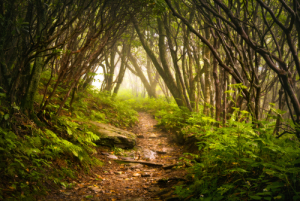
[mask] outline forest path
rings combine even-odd
[[[149,114],[141,112],[139,115],[139,123],[132,131],[138,135],[136,149],[124,151],[115,147],[114,152],[109,152],[109,149],[102,147],[98,148],[98,152],[97,156],[105,165],[93,169],[90,175],[81,175],[76,179],[71,179],[67,182],[72,184],[72,188],[63,188],[47,196],[46,200],[54,200],[58,201],[63,200],[104,200],[111,201],[120,200],[124,201],[129,200],[141,201],[148,200],[176,200],[175,195],[172,195],[174,189],[171,188],[173,185],[183,183],[186,172],[182,169],[176,168],[171,168],[173,165],[178,163],[179,159],[182,155],[182,149],[176,144],[171,142],[168,134],[154,127],[157,123],[155,119]],[[121,162],[121,160],[132,160],[135,162]],[[144,161],[143,165],[137,161]],[[151,163],[157,164],[159,165],[151,165]]]

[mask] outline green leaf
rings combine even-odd
[[[72,131],[67,125],[67,133],[70,135],[72,135]]]
[[[234,168],[232,169],[227,170],[227,172],[239,172],[244,173],[249,172],[244,169],[240,168]]]
[[[12,106],[12,107],[17,110],[21,110],[19,109],[21,108],[15,105]]]
[[[4,117],[5,120],[8,120],[9,116],[9,114],[5,114]]]
[[[251,198],[255,200],[261,200],[263,198],[259,196],[248,196]]]

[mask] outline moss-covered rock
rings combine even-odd
[[[96,126],[96,130],[94,131],[100,138],[99,140],[95,142],[98,145],[109,146],[113,147],[113,146],[121,148],[133,148],[136,144],[136,136],[134,133],[106,124],[90,121],[90,123]]]

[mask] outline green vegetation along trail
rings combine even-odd
[[[97,156],[100,160],[104,161],[104,165],[93,169],[89,175],[83,174],[76,179],[71,179],[66,181],[69,185],[60,189],[52,191],[44,200],[112,200],[134,200],[138,201],[151,200],[165,200],[176,198],[173,194],[174,189],[170,188],[174,185],[184,183],[185,170],[177,168],[178,166],[173,167],[173,165],[178,164],[179,159],[182,155],[182,149],[170,140],[170,135],[156,128],[155,129],[156,122],[151,115],[144,113],[139,113],[139,123],[132,131],[138,135],[136,148],[132,150],[124,150],[116,148],[112,151],[106,148],[99,146]]]

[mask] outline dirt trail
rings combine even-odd
[[[117,155],[119,150],[115,149],[114,154],[105,148],[99,148],[97,157],[102,161],[104,161],[105,165],[94,169],[90,175],[79,176],[77,180],[69,180],[68,183],[72,183],[71,188],[63,188],[51,193],[45,200],[107,200],[111,201],[118,200],[133,200],[137,201],[152,200],[176,200],[172,192],[171,186],[184,181],[185,170],[166,167],[169,165],[176,164],[182,155],[180,147],[171,142],[168,138],[168,134],[154,127],[157,122],[148,113],[139,113],[139,123],[132,131],[138,135],[137,142],[137,147],[133,150],[122,152],[121,150],[121,155]],[[116,156],[120,160],[141,160],[153,163],[162,164],[165,166],[154,166],[137,163],[122,163],[116,160]]]

